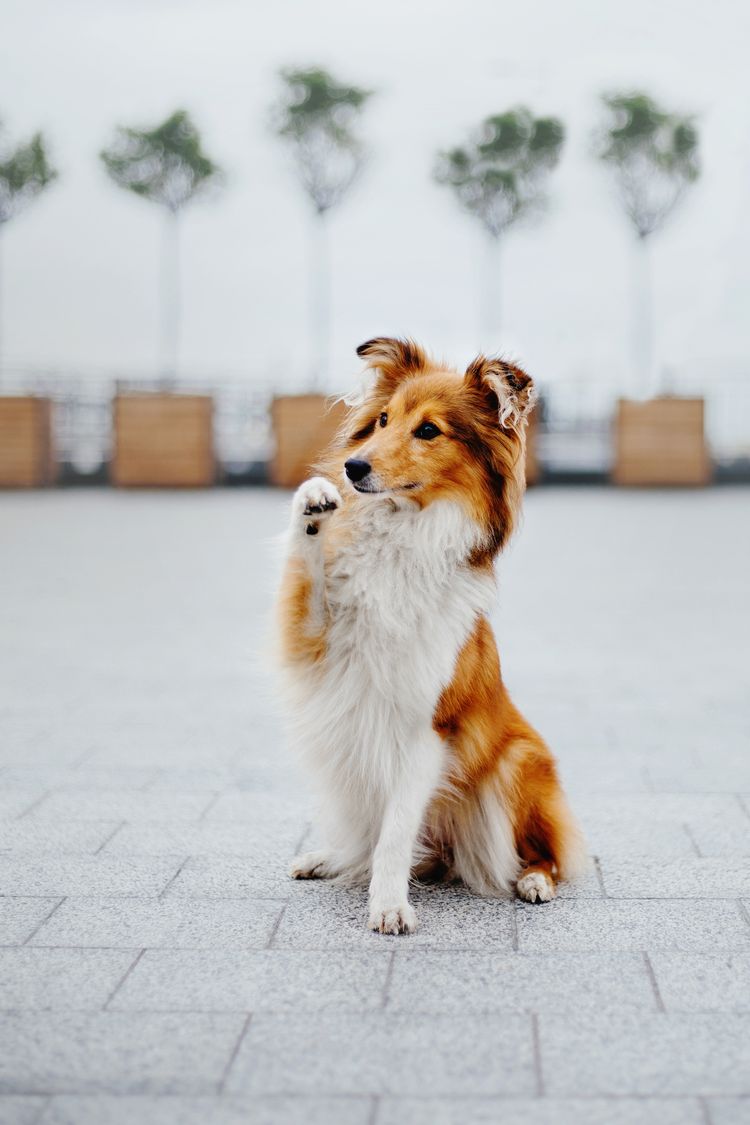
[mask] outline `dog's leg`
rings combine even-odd
[[[439,783],[443,767],[444,745],[434,732],[428,731],[402,760],[400,774],[386,803],[378,841],[373,855],[369,899],[369,927],[382,933],[395,934],[414,931],[417,923],[416,915],[408,899],[409,880],[417,841],[428,803]]]
[[[313,664],[321,660],[325,652],[327,615],[325,589],[325,575],[323,542],[326,526],[341,503],[340,493],[332,483],[321,477],[315,477],[303,483],[294,495],[288,545],[288,557],[279,600],[279,618],[283,657],[289,665]]]
[[[335,878],[343,870],[333,851],[319,850],[300,854],[293,860],[289,871],[291,878],[300,880]]]

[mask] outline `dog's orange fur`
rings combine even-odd
[[[517,366],[498,360],[477,359],[463,375],[430,361],[415,344],[391,340],[374,340],[358,350],[377,372],[374,388],[363,406],[352,411],[341,435],[317,469],[334,482],[341,479],[345,459],[364,456],[387,488],[399,490],[418,482],[410,498],[422,507],[442,497],[460,501],[485,533],[483,546],[475,552],[470,565],[488,568],[509,537],[518,518],[524,488],[525,422],[532,395],[532,380]],[[481,617],[458,657],[452,681],[443,692],[434,715],[433,728],[451,745],[450,793],[437,797],[426,818],[428,839],[437,860],[450,869],[451,839],[435,838],[433,826],[449,823],[439,806],[490,785],[499,788],[511,822],[524,873],[541,872],[551,883],[579,872],[583,852],[581,838],[559,784],[555,761],[544,741],[514,706],[503,683],[496,641],[487,618]],[[282,600],[283,641],[288,660],[315,663],[325,656],[325,632],[307,634],[304,620],[311,586],[304,572],[292,568],[287,572]],[[441,430],[440,440],[416,442],[411,439],[416,427],[428,419]],[[505,394],[516,410],[510,425],[498,422]],[[333,521],[325,550],[335,552],[338,535],[346,535],[345,522],[339,531]],[[387,414],[386,426],[379,425],[382,414]]]

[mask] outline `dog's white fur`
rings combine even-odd
[[[326,559],[325,536],[338,511],[304,514],[327,503],[341,505],[341,496],[331,482],[319,477],[305,482],[294,496],[288,550],[305,565],[312,581],[309,627],[312,633],[327,621],[327,656],[315,671],[289,672],[295,737],[322,786],[322,815],[328,849],[296,858],[291,872],[297,877],[328,876],[369,882],[369,926],[387,934],[413,930],[417,922],[408,898],[409,881],[432,798],[444,787],[450,749],[432,728],[433,717],[441,694],[452,679],[458,655],[480,615],[488,612],[496,589],[492,575],[466,564],[481,539],[481,530],[456,502],[438,501],[421,510],[407,497],[360,497],[347,518],[348,538]],[[450,826],[455,874],[479,891],[513,886],[519,866],[510,823],[498,789],[488,784],[471,802],[462,802]],[[310,522],[318,527],[318,535],[306,534]]]

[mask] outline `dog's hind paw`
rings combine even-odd
[[[336,874],[331,861],[331,857],[327,852],[315,851],[298,855],[292,862],[289,871],[291,878],[301,880],[325,878],[331,878]]]
[[[517,882],[516,888],[519,898],[532,903],[537,902],[549,902],[555,897],[555,888],[553,880],[543,871],[536,870],[528,872],[520,877]]]

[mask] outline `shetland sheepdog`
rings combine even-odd
[[[496,595],[493,562],[515,529],[525,485],[525,429],[535,395],[531,378],[516,364],[479,355],[463,374],[436,362],[412,341],[377,337],[356,349],[367,365],[366,388],[353,402],[343,429],[312,478],[301,485],[293,499],[287,558],[278,604],[281,656],[290,690],[293,731],[320,782],[325,849],[297,856],[290,871],[294,879],[329,878],[369,884],[369,927],[387,935],[414,931],[417,917],[408,897],[411,878],[458,880],[484,896],[515,893],[531,903],[553,899],[557,882],[574,878],[586,867],[586,849],[558,780],[555,761],[545,743],[514,706],[503,683],[495,639],[487,617]]]

